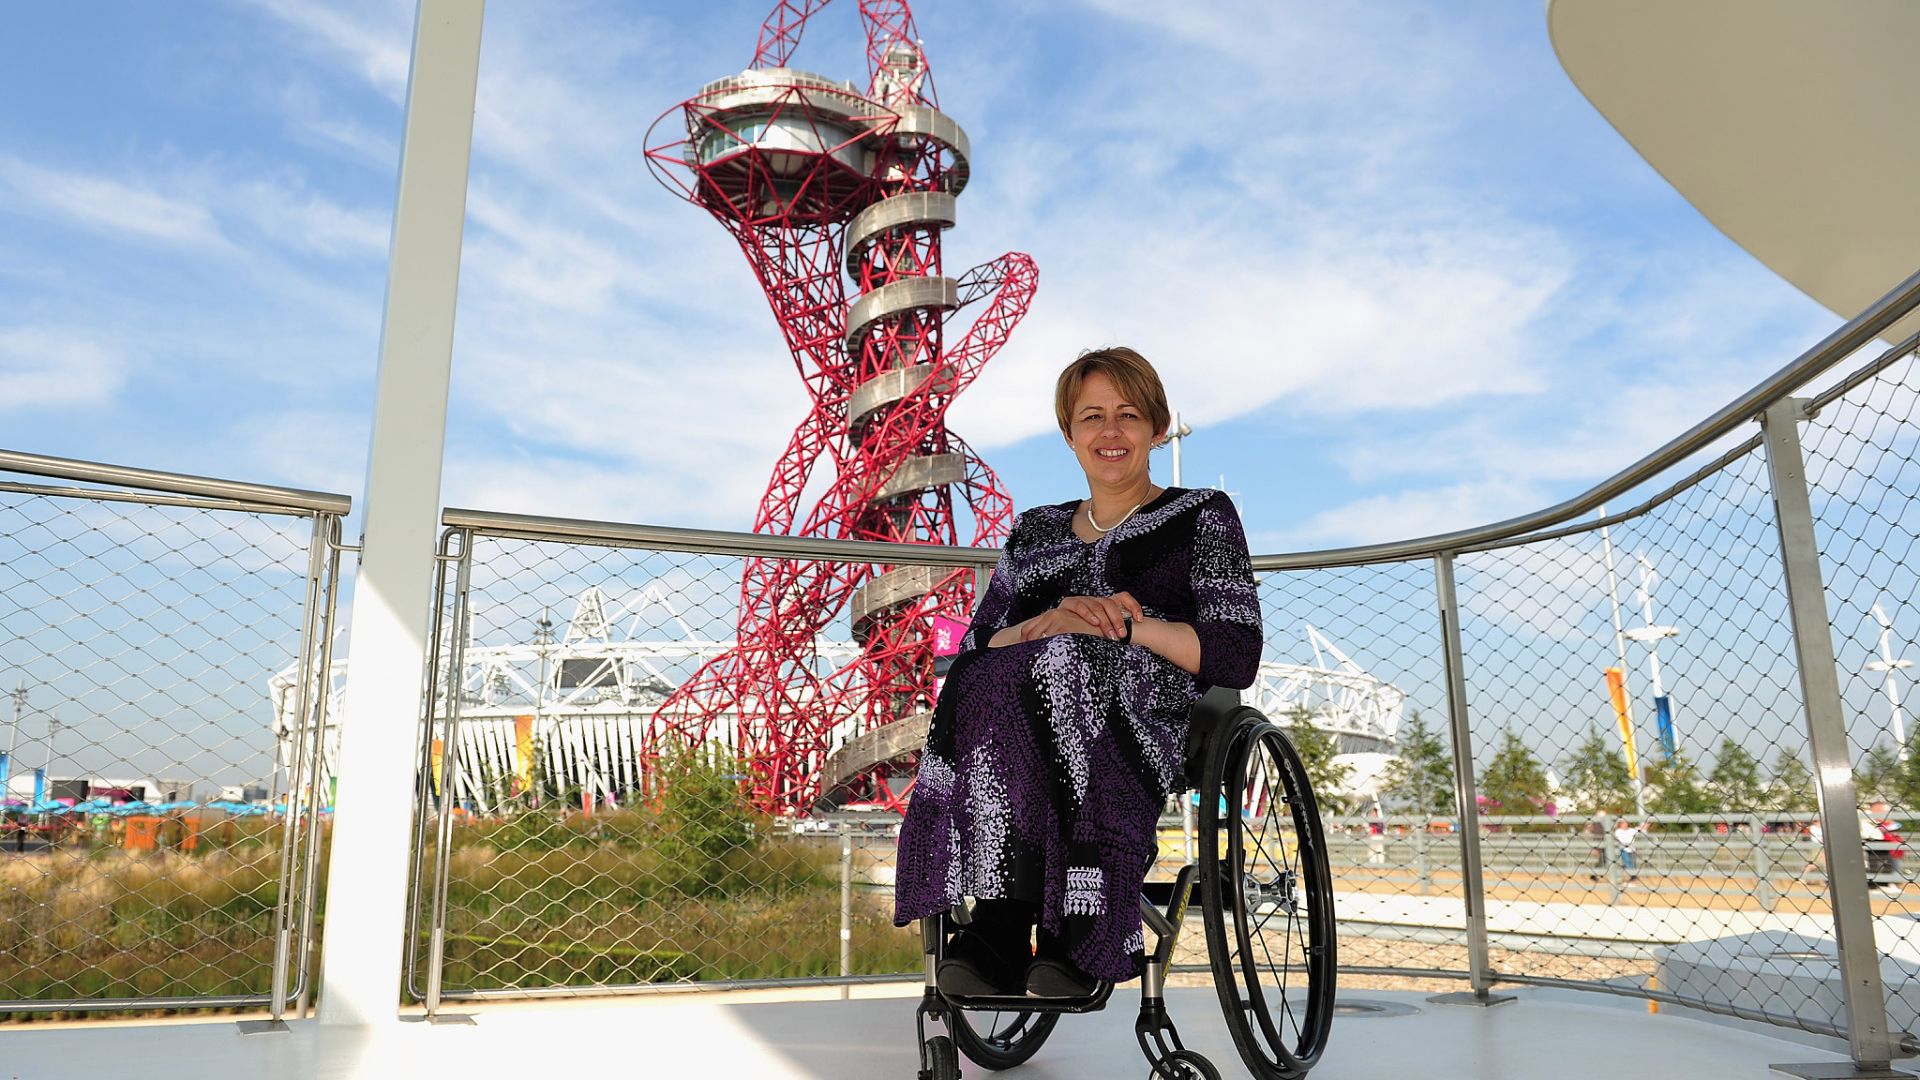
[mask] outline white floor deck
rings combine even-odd
[[[865,996],[850,1000],[768,1000],[717,994],[482,1006],[472,1026],[401,1023],[371,1030],[322,1028],[312,1021],[296,1022],[288,1032],[242,1035],[232,1020],[126,1024],[81,1024],[0,1029],[0,1080],[48,1080],[78,1076],[138,1076],[146,1080],[515,1076],[833,1078],[837,1080],[910,1080],[916,1073],[912,996]],[[1412,1015],[1342,1015],[1335,1023],[1330,1051],[1313,1075],[1318,1080],[1471,1077],[1481,1080],[1647,1080],[1767,1077],[1772,1063],[1845,1060],[1830,1048],[1670,1014],[1648,1015],[1643,1004],[1604,997],[1519,991],[1520,1001],[1492,1009],[1428,1003],[1424,994],[1359,990],[1344,1000],[1414,1006]],[[1104,1013],[1066,1018],[1034,1061],[1006,1075],[1034,1080],[1116,1080],[1147,1075],[1132,1032],[1137,996],[1124,987]],[[1208,989],[1170,990],[1169,1008],[1188,1044],[1211,1056],[1227,1078],[1245,1076]],[[967,1077],[986,1073],[963,1063]]]

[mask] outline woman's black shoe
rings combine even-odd
[[[1024,993],[1023,976],[1025,957],[1004,956],[980,936],[963,930],[954,936],[936,970],[936,982],[941,994],[957,997],[1016,996]]]
[[[1025,990],[1030,995],[1048,998],[1073,998],[1090,996],[1098,989],[1098,981],[1069,962],[1051,958],[1038,958],[1027,967]]]

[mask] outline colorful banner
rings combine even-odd
[[[514,717],[515,733],[515,763],[514,786],[510,794],[516,796],[531,790],[534,748],[533,727],[533,717],[528,715]]]
[[[1666,695],[1661,695],[1654,698],[1658,737],[1665,761],[1671,764],[1677,752],[1677,738],[1675,732],[1670,697]]]
[[[441,780],[443,773],[444,751],[444,739],[433,739],[431,746],[430,756],[431,762],[430,767],[431,771],[430,782],[436,798],[440,793]]]
[[[45,768],[36,768],[34,772],[33,794],[30,805],[37,807],[45,802],[47,786],[47,777]]]
[[[960,645],[967,628],[966,623],[941,615],[934,615],[931,620],[933,632],[933,651],[936,656],[951,656],[960,652]]]
[[[1630,776],[1636,778],[1640,776],[1633,728],[1629,715],[1623,670],[1618,667],[1609,667],[1605,669],[1607,687],[1612,702]]]
[[[9,785],[11,761],[10,755],[5,752],[0,752],[0,803],[11,797]]]

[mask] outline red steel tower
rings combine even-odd
[[[1038,271],[1031,257],[1013,252],[954,277],[944,273],[941,242],[969,176],[969,140],[940,109],[906,0],[859,0],[869,68],[866,90],[786,66],[807,22],[828,0],[781,0],[763,26],[751,68],[712,83],[662,118],[672,135],[648,142],[648,161],[657,178],[716,218],[737,240],[765,293],[812,403],[777,463],[753,524],[756,532],[929,544],[961,544],[962,503],[971,519],[970,545],[1000,543],[1010,527],[1012,504],[993,473],[945,424],[947,408],[1007,339],[1032,302]],[[973,596],[972,571],[750,558],[743,569],[735,648],[697,671],[661,708],[655,727],[701,743],[725,724],[749,766],[754,799],[767,809],[800,812],[822,798],[900,802],[887,767],[920,746],[935,697],[931,624],[936,616],[965,621]],[[818,634],[844,611],[860,648],[857,660],[837,667],[820,660]],[[822,459],[832,466],[831,484],[809,509],[802,493]],[[855,735],[828,757],[835,731]],[[962,328],[954,316],[970,306],[978,313]]]

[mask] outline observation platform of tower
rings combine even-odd
[[[913,1024],[924,968],[916,932],[890,925],[898,804],[938,678],[927,626],[963,611],[994,544],[954,533],[956,499],[1000,525],[991,474],[944,425],[944,407],[1011,330],[1031,293],[1031,264],[1010,255],[960,277],[939,273],[938,245],[972,169],[965,133],[929,102],[917,52],[873,38],[875,83],[861,89],[786,66],[806,5],[782,4],[762,35],[767,64],[710,84],[678,111],[669,153],[693,202],[736,231],[751,262],[812,229],[834,282],[797,326],[817,411],[800,433],[886,464],[826,500],[809,534],[797,487],[766,505],[779,528],[740,533],[442,507],[418,402],[441,394],[460,241],[417,209],[461,204],[481,13],[463,0],[422,0],[397,217],[380,409],[369,486],[365,544],[346,542],[347,496],[0,449],[0,666],[24,670],[0,773],[0,1014],[29,1022],[0,1028],[0,1076],[367,1076],[617,1067],[647,1075],[909,1077],[920,1065]],[[1330,551],[1254,553],[1267,646],[1249,702],[1318,745],[1339,964],[1339,1007],[1318,1077],[1890,1076],[1920,1050],[1920,891],[1861,810],[1884,795],[1890,821],[1920,819],[1876,740],[1905,716],[1897,694],[1920,535],[1920,287],[1899,178],[1913,174],[1907,140],[1864,137],[1918,105],[1897,61],[1920,12],[1862,0],[1870,65],[1799,51],[1832,28],[1812,4],[1555,2],[1548,12],[1556,49],[1583,92],[1710,220],[1847,320],[1823,340],[1783,347],[1777,372],[1567,502],[1460,532]],[[1142,1075],[1126,985],[1104,1012],[1067,1018],[1021,1076]],[[1169,975],[1168,1006],[1188,1043],[1231,1076],[1246,1074],[1224,1023],[1197,911]],[[1606,804],[1612,744],[1591,736],[1598,671],[1631,668],[1619,708],[1657,795],[1700,788],[1697,803]],[[1838,138],[1870,161],[1865,192],[1843,187],[1860,162],[1796,185],[1766,185],[1741,164],[1742,137],[1787,161]],[[1786,752],[1770,781],[1716,801],[1687,763],[1726,738]],[[1162,880],[1202,842],[1177,798],[1161,822]],[[971,353],[928,329],[973,304],[995,330]],[[1656,660],[1677,689],[1665,714],[1649,707],[1639,663]],[[1784,54],[1813,74],[1792,108],[1773,98]],[[172,777],[131,802],[105,777]],[[1693,89],[1744,86],[1765,109]],[[772,662],[788,681],[762,680],[744,660]]]

